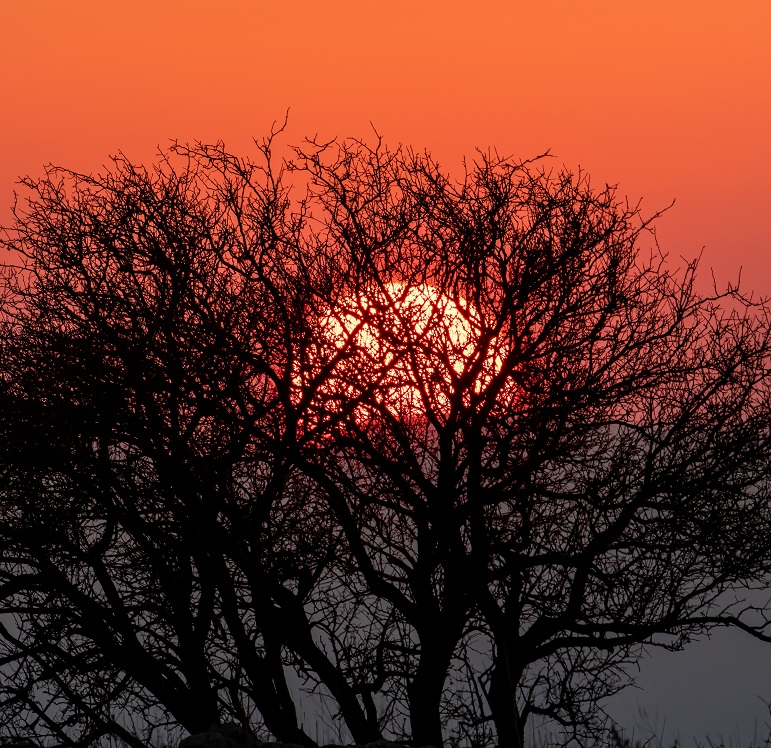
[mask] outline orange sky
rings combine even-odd
[[[677,205],[659,223],[660,242],[672,255],[692,257],[704,246],[704,271],[714,266],[719,280],[729,280],[743,266],[746,285],[771,295],[771,2],[765,0],[704,1],[562,0],[390,0],[384,3],[367,0],[131,0],[4,0],[0,5],[0,222],[8,222],[14,180],[23,173],[38,174],[47,161],[91,171],[119,148],[135,159],[146,160],[171,139],[224,139],[230,148],[243,151],[290,107],[289,141],[307,134],[367,136],[371,120],[386,139],[428,148],[449,168],[456,168],[461,155],[489,145],[522,158],[550,149],[559,163],[586,168],[596,182],[614,182],[651,212],[677,198]]]

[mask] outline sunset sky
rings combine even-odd
[[[251,137],[261,137],[289,108],[288,144],[309,135],[369,137],[373,125],[387,141],[427,149],[451,172],[479,146],[525,159],[550,150],[554,166],[585,169],[596,184],[618,183],[620,191],[650,214],[676,201],[658,224],[658,241],[674,258],[702,256],[702,283],[705,288],[713,270],[720,286],[742,274],[744,287],[771,296],[771,4],[770,0],[696,1],[460,0],[315,0],[132,0],[1,0],[0,15],[0,225],[9,222],[15,180],[21,175],[39,175],[47,162],[87,172],[98,169],[119,149],[137,161],[148,161],[172,140],[223,140],[231,150],[254,154]],[[766,699],[771,701],[771,645],[755,649],[726,640],[693,653],[660,658],[643,673],[643,681],[661,677],[661,716],[697,737],[738,724],[745,735],[753,715],[770,720],[751,675],[731,681],[731,662],[755,670]],[[731,712],[732,706],[704,706],[710,678],[735,691],[748,714]],[[646,703],[658,706],[648,683]]]
[[[97,168],[119,149],[142,161],[171,140],[224,140],[229,147],[243,152],[289,109],[288,141],[299,141],[304,135],[367,136],[373,124],[387,140],[429,149],[451,171],[478,146],[525,158],[550,150],[556,163],[586,169],[597,183],[611,182],[651,213],[676,200],[674,208],[659,223],[659,241],[674,256],[692,257],[703,249],[704,271],[714,268],[720,281],[733,279],[741,266],[749,287],[771,294],[771,225],[768,202],[771,186],[771,4],[767,0],[648,2],[541,0],[518,1],[390,0],[273,1],[137,0],[126,4],[101,0],[11,0],[0,4],[0,130],[0,222],[7,222],[14,180],[21,174],[39,174],[45,162],[86,170]]]

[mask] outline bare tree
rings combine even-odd
[[[54,169],[40,182],[26,182],[33,196],[8,245],[24,267],[9,268],[3,355],[3,509],[4,609],[14,618],[4,631],[7,661],[17,677],[7,679],[8,706],[20,704],[19,719],[35,727],[49,725],[52,737],[68,742],[60,724],[82,724],[79,743],[88,744],[95,732],[116,730],[113,715],[162,706],[157,719],[175,721],[193,733],[227,717],[248,724],[260,713],[268,730],[283,740],[313,744],[300,727],[285,670],[288,646],[315,670],[336,699],[356,740],[378,737],[377,722],[368,721],[349,686],[313,640],[305,599],[323,580],[326,561],[337,543],[334,523],[291,468],[301,412],[290,398],[295,352],[310,331],[304,318],[307,284],[290,272],[297,247],[291,222],[279,223],[287,204],[277,185],[250,182],[258,173],[222,154],[177,172],[168,159],[151,173],[117,158],[114,171],[97,179]],[[36,713],[42,690],[51,692],[49,711]],[[215,171],[220,164],[235,175]]]
[[[390,602],[414,634],[407,684],[412,736],[420,744],[441,741],[442,703],[454,657],[469,663],[469,642],[484,640],[488,666],[475,672],[485,699],[461,702],[476,709],[469,724],[492,722],[500,745],[522,745],[526,720],[533,714],[556,719],[575,736],[594,726],[598,700],[627,682],[623,665],[638,658],[645,643],[676,647],[714,625],[734,624],[765,639],[766,611],[749,607],[738,589],[766,584],[768,568],[768,310],[732,290],[706,298],[693,291],[695,264],[675,273],[655,245],[647,255],[638,246],[650,224],[608,188],[593,193],[585,177],[543,172],[483,154],[461,183],[452,182],[426,157],[366,149],[334,151],[323,146],[304,155],[327,212],[323,223],[332,246],[347,248],[346,263],[353,268],[336,328],[353,352],[341,377],[346,392],[361,392],[389,360],[382,386],[358,406],[357,417],[342,420],[323,465],[324,479],[365,586]],[[403,221],[404,204],[416,205],[418,214]],[[362,331],[379,344],[361,346]]]
[[[678,647],[716,625],[734,625],[767,640],[767,608],[743,603],[748,588],[766,585],[769,572],[769,310],[734,289],[706,296],[694,291],[695,264],[672,270],[637,207],[620,202],[611,188],[592,190],[587,178],[484,154],[455,182],[427,155],[358,142],[306,144],[278,167],[267,139],[257,165],[215,146],[176,147],[149,171],[118,158],[109,172],[93,177],[53,168],[40,180],[24,180],[27,195],[2,243],[10,255],[4,288],[0,428],[0,584],[4,722],[9,733],[81,746],[108,735],[140,747],[169,725],[196,732],[227,719],[310,747],[317,743],[297,715],[305,691],[316,692],[359,744],[385,735],[436,747],[448,737],[519,747],[531,716],[557,720],[573,738],[588,736],[603,721],[598,701],[629,682],[626,668],[649,646]]]

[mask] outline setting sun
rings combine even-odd
[[[447,415],[461,377],[480,353],[477,348],[481,320],[475,310],[462,297],[454,300],[428,284],[409,285],[403,282],[391,282],[358,295],[342,297],[320,322],[320,337],[339,351],[350,351],[357,373],[371,372],[371,378],[381,380],[376,397],[395,415],[408,418],[420,412]],[[479,392],[490,375],[500,368],[500,357],[489,355],[470,389],[467,384],[464,389]]]

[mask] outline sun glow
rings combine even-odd
[[[371,386],[374,401],[399,418],[413,418],[419,414],[432,414],[446,417],[458,390],[463,392],[463,402],[467,405],[472,393],[478,393],[500,368],[501,362],[492,345],[486,353],[479,350],[481,324],[478,314],[463,298],[451,299],[433,286],[392,282],[355,296],[341,297],[320,321],[320,337],[327,349],[325,358],[337,354],[340,359],[331,389],[338,393],[354,394]]]

